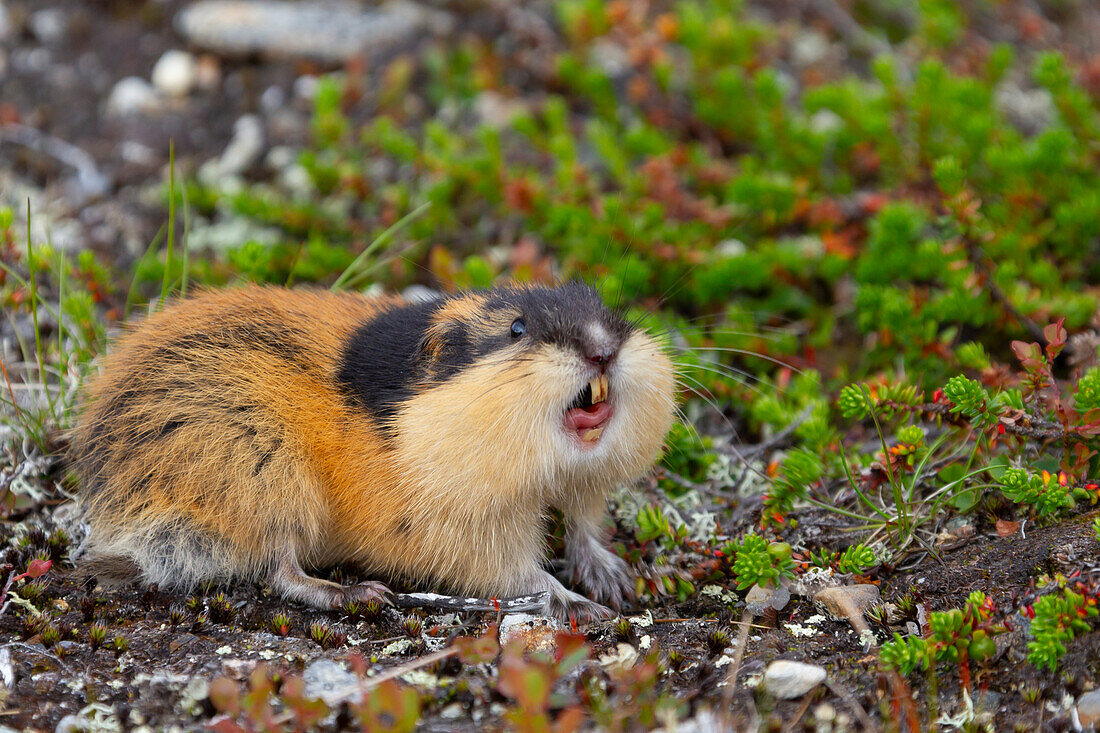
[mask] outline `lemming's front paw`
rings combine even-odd
[[[582,626],[597,620],[613,618],[616,614],[610,609],[578,594],[566,591],[564,593],[552,594],[545,609],[547,614],[567,623],[575,622]]]
[[[627,563],[606,549],[599,547],[598,551],[590,552],[582,558],[576,558],[567,568],[567,572],[572,582],[578,584],[586,593],[597,601],[608,604],[617,611],[621,609],[625,600],[633,598],[634,584]]]

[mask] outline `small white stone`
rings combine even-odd
[[[5,40],[14,34],[15,29],[10,14],[2,0],[0,0],[0,41]]]
[[[1077,703],[1076,710],[1081,727],[1085,730],[1100,730],[1100,690],[1094,690],[1083,694]]]
[[[295,98],[310,103],[312,102],[319,82],[316,76],[308,75],[304,75],[295,80],[293,87],[293,91]]]
[[[1051,92],[1044,88],[1026,90],[1009,79],[998,84],[994,91],[994,105],[1014,125],[1024,133],[1030,135],[1037,134],[1047,129],[1055,121],[1057,113]]]
[[[160,101],[156,91],[148,82],[138,77],[126,77],[116,83],[109,96],[106,103],[106,113],[111,116],[127,116],[155,111],[159,107]]]
[[[717,255],[723,258],[733,258],[743,256],[747,251],[747,246],[743,241],[735,238],[730,238],[720,242],[715,246],[714,251]],[[719,586],[713,586],[719,590],[719,596],[722,590]]]
[[[810,29],[798,33],[793,39],[790,47],[791,61],[797,68],[804,68],[816,65],[824,60],[829,50],[829,41],[820,31]]]
[[[44,9],[34,12],[29,19],[29,27],[36,38],[43,43],[55,43],[63,40],[68,32],[68,20],[65,12],[59,9]]]
[[[763,680],[766,690],[773,696],[780,699],[792,699],[800,697],[811,691],[826,679],[827,674],[824,668],[817,666],[789,660],[778,660],[771,663],[765,671]]]
[[[404,639],[399,639],[389,644],[381,650],[380,655],[384,657],[402,653],[412,646],[412,641],[406,638]]]
[[[266,111],[274,111],[280,109],[284,104],[286,99],[286,95],[282,88],[276,85],[272,85],[265,89],[261,96],[260,101],[261,107]]]
[[[184,51],[173,49],[165,52],[155,64],[152,70],[151,79],[155,88],[170,96],[181,97],[187,95],[195,85],[197,81],[198,67],[196,60],[193,55]]]
[[[302,674],[306,696],[312,698],[319,698],[331,707],[338,705],[342,702],[360,693],[360,686],[358,677],[345,669],[335,661],[328,659],[320,659],[312,663]]]
[[[509,126],[515,118],[524,112],[526,108],[523,103],[506,97],[494,91],[484,91],[477,96],[474,101],[474,109],[479,119],[486,125],[495,129],[503,129]]]
[[[639,656],[637,650],[629,644],[623,643],[619,643],[614,651],[609,652],[599,657],[599,665],[606,667],[630,668],[634,666]]]
[[[844,126],[844,122],[841,117],[831,110],[827,109],[821,109],[812,115],[809,121],[809,127],[813,132],[824,135],[840,129]]]
[[[238,119],[234,126],[234,134],[218,162],[218,168],[220,176],[241,174],[248,170],[259,158],[263,151],[264,143],[264,131],[262,123],[256,115],[245,115]]]
[[[506,614],[500,623],[498,634],[499,643],[503,646],[514,640],[519,640],[528,651],[536,651],[553,652],[556,647],[556,634],[562,628],[560,623],[554,618],[523,613]]]

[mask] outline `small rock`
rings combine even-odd
[[[434,301],[441,297],[441,293],[433,289],[423,285],[417,284],[412,284],[402,291],[402,297],[407,301],[411,303],[418,303]]]
[[[801,69],[813,66],[823,62],[829,51],[829,42],[825,35],[815,29],[809,29],[798,33],[792,40],[790,48],[791,61],[794,66]]]
[[[310,698],[319,698],[331,707],[335,706],[355,695],[359,694],[360,686],[358,678],[353,674],[334,661],[327,659],[319,659],[310,665],[303,673],[303,679],[305,686],[305,695]]]
[[[106,115],[120,117],[153,112],[160,106],[160,100],[155,90],[148,82],[138,77],[126,77],[116,83],[109,96],[106,103]]]
[[[762,587],[758,585],[754,585],[745,597],[747,610],[755,615],[760,615],[770,610],[780,610],[786,606],[790,599],[791,595],[789,590],[785,585],[778,588]]]
[[[270,112],[280,109],[285,103],[286,99],[286,95],[282,88],[276,85],[272,85],[265,89],[261,96],[260,101],[261,107],[266,111]]]
[[[66,13],[59,9],[44,9],[34,12],[29,19],[29,28],[36,38],[43,43],[52,44],[62,41],[68,33],[68,19]]]
[[[813,714],[815,722],[821,726],[829,725],[825,730],[832,730],[831,723],[835,720],[837,716],[835,708],[830,703],[822,703],[815,707]]]
[[[1078,719],[1083,730],[1100,730],[1100,688],[1083,694],[1078,701],[1076,708]]]
[[[201,677],[193,677],[180,692],[177,704],[178,708],[192,715],[197,715],[201,714],[202,708],[202,701],[208,697],[209,693],[209,682],[205,679]]]
[[[262,123],[256,115],[245,115],[238,119],[234,126],[234,134],[218,162],[218,172],[220,176],[239,175],[245,172],[256,163],[263,151],[264,145],[264,131]]]
[[[836,620],[848,620],[851,615],[859,616],[881,601],[881,595],[878,586],[870,584],[859,584],[855,585],[827,588],[817,593],[814,597],[814,602],[824,607],[828,614]]]
[[[245,680],[254,668],[256,663],[253,661],[241,659],[228,659],[222,661],[222,671],[223,675],[234,679],[241,680]]]
[[[773,696],[780,699],[792,699],[800,697],[811,691],[825,680],[827,675],[824,668],[817,666],[789,660],[778,660],[771,663],[765,671],[763,679],[766,690]]]
[[[10,689],[15,685],[15,674],[10,651],[8,647],[0,648],[0,680],[5,688]]]
[[[824,135],[840,129],[844,127],[844,121],[840,116],[831,110],[827,109],[821,109],[814,113],[809,120],[809,127],[813,132]]]
[[[510,125],[515,118],[526,110],[526,106],[522,103],[515,100],[509,99],[494,91],[484,91],[478,95],[474,101],[474,109],[480,120],[488,126],[497,129],[503,129]]]
[[[601,666],[608,667],[615,667],[623,669],[633,667],[637,661],[639,656],[638,652],[632,645],[625,643],[619,643],[614,650],[600,656],[598,661]]]
[[[1024,134],[1033,135],[1042,132],[1052,124],[1055,118],[1055,106],[1050,92],[1044,88],[1025,90],[1014,82],[1006,80],[997,86],[994,92],[994,102],[996,107],[1015,126]]]
[[[527,651],[537,651],[553,653],[556,648],[556,634],[562,627],[556,619],[522,613],[506,614],[500,623],[498,635],[499,642],[503,646],[514,640],[519,639]]]
[[[4,41],[15,34],[15,28],[11,16],[4,3],[0,0],[0,41]]]
[[[196,84],[198,77],[198,65],[194,56],[184,51],[172,49],[165,52],[155,64],[152,70],[151,77],[153,86],[165,94],[178,97],[186,96]]]
[[[259,54],[287,58],[308,58],[323,62],[338,63],[363,53],[382,52],[398,48],[412,40],[431,16],[413,3],[392,3],[367,10],[355,3],[338,0],[304,0],[296,3],[283,0],[198,0],[176,15],[176,27],[190,42],[218,53],[237,55]]]
[[[312,103],[319,83],[318,77],[311,75],[303,75],[295,80],[293,87],[293,91],[295,98],[307,103]]]
[[[592,64],[598,67],[608,76],[613,79],[624,77],[632,68],[628,52],[622,45],[605,38],[597,39],[591,46],[589,53],[589,59]]]

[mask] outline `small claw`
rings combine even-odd
[[[572,600],[565,600],[553,598],[547,604],[547,613],[567,623],[573,621],[580,626],[597,620],[613,618],[616,614],[610,609],[602,605],[586,599]]]
[[[392,592],[385,584],[375,581],[368,581],[351,586],[347,586],[336,600],[335,608],[340,608],[349,600],[364,602],[374,600],[392,606]]]

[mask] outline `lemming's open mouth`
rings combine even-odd
[[[595,445],[600,438],[605,427],[612,415],[613,409],[607,401],[609,394],[609,382],[606,374],[601,374],[594,378],[581,390],[565,413],[565,425],[567,430],[575,433],[581,442],[590,445]]]

